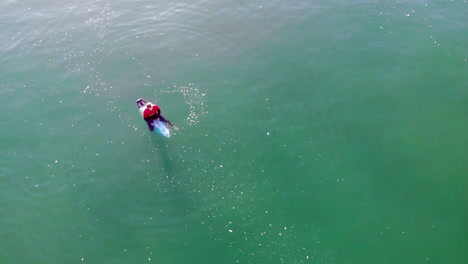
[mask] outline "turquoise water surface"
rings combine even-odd
[[[201,263],[205,264],[240,263],[468,263],[468,162],[468,27],[468,3],[464,1],[210,1],[86,0],[67,3],[62,1],[8,0],[0,2],[0,108],[2,113],[0,151],[0,264],[43,263]],[[165,117],[181,128],[168,139],[148,130],[135,105],[137,97],[159,104]]]

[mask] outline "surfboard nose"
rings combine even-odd
[[[140,98],[136,100],[136,103],[139,108],[143,107],[146,103],[146,101]]]

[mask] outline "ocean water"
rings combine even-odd
[[[217,263],[468,263],[468,231],[468,2],[455,0],[415,1],[210,1],[88,0],[69,2],[54,0],[5,0],[0,2],[0,107],[1,111],[0,148],[0,264],[44,263]],[[137,97],[159,104],[165,117],[181,128],[169,138],[149,132],[135,105]]]

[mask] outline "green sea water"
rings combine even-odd
[[[104,263],[201,263],[205,264],[238,263],[468,263],[468,2],[455,0],[415,1],[275,1],[213,1],[85,0],[72,2],[53,0],[5,0],[0,2],[0,107],[1,111],[0,148],[0,264]],[[149,132],[135,105],[137,97],[159,104],[165,117],[181,128],[169,138]]]

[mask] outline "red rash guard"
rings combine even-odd
[[[156,105],[154,105],[150,108],[146,108],[143,113],[143,117],[146,118],[147,118],[155,114],[159,114],[160,110],[160,108]]]

